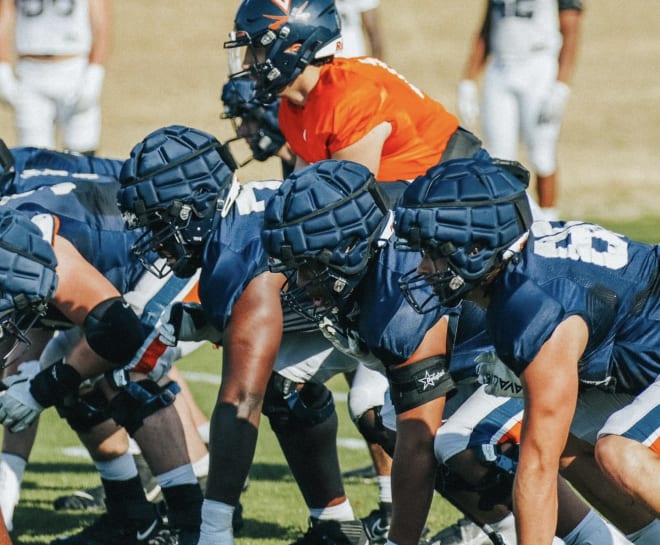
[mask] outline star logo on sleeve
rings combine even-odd
[[[427,370],[422,377],[417,379],[418,382],[421,383],[421,390],[426,391],[427,389],[435,387],[438,381],[445,375],[445,371],[439,371],[431,373]]]

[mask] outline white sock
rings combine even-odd
[[[489,526],[498,533],[503,538],[506,545],[517,545],[515,523],[515,519],[513,513],[510,513],[499,521],[494,523],[490,523]]]
[[[629,545],[630,542],[615,528],[611,524],[606,523],[595,511],[591,510],[584,518],[567,536],[563,537],[564,542],[568,545]]]
[[[209,471],[209,467],[210,459],[209,454],[207,454],[192,464],[194,475],[198,478],[207,476]]]
[[[13,514],[20,497],[21,485],[27,463],[27,461],[19,456],[4,452],[0,461],[0,507],[6,526],[9,531],[13,530]]]
[[[377,482],[379,490],[379,502],[384,503],[392,503],[391,478],[390,476],[377,476]]]
[[[557,208],[553,207],[541,207],[541,211],[543,215],[542,219],[546,221],[559,221],[559,212]]]
[[[102,479],[113,481],[123,481],[131,479],[137,476],[138,472],[133,455],[127,452],[127,453],[113,459],[106,461],[95,461],[94,463]]]
[[[646,526],[636,531],[626,535],[629,541],[630,541],[636,545],[655,545],[660,544],[660,519],[655,519]]]
[[[191,464],[185,464],[164,473],[155,476],[158,483],[162,489],[174,486],[186,484],[197,484],[198,482],[197,478],[195,475]]]
[[[204,443],[208,445],[210,436],[210,422],[208,421],[203,424],[197,427],[197,430]]]
[[[338,505],[321,508],[310,508],[310,517],[320,520],[325,520],[348,521],[355,520],[355,516],[349,500],[347,498],[345,501]]]
[[[212,500],[204,499],[202,506],[202,521],[200,531],[200,537],[197,545],[234,545],[232,522],[234,507],[225,503]]]

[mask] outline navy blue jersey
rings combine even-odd
[[[398,281],[401,276],[417,266],[420,260],[419,254],[415,252],[396,250],[393,236],[378,253],[377,257],[370,266],[365,277],[356,290],[356,299],[359,310],[356,329],[372,353],[386,365],[396,365],[405,361],[411,356],[420,344],[427,331],[438,321],[445,312],[441,309],[424,314],[419,314],[409,305],[400,289]]]
[[[30,216],[45,214],[54,216],[57,234],[69,240],[78,251],[122,293],[130,291],[144,271],[138,261],[130,252],[132,244],[143,231],[127,231],[116,203],[116,194],[120,184],[115,178],[98,176],[91,180],[70,175],[42,173],[37,175],[34,170],[27,178],[26,185],[32,189],[22,192],[24,178],[20,172],[14,178],[15,194],[2,196],[0,204],[20,210]]]
[[[660,247],[636,242],[592,224],[577,222],[536,222],[532,227],[529,239],[521,253],[515,256],[504,271],[499,275],[493,288],[493,296],[487,312],[487,324],[500,358],[519,374],[525,369],[561,322],[573,314],[582,317],[588,325],[589,337],[586,349],[579,362],[579,377],[582,384],[606,386],[617,391],[636,394],[656,379],[660,371]]]
[[[10,149],[14,160],[14,167],[17,174],[0,188],[0,194],[5,195],[25,191],[41,185],[55,183],[63,176],[90,179],[102,178],[107,177],[117,179],[123,163],[121,160],[93,157],[33,147],[18,147]]]
[[[257,181],[241,184],[238,194],[205,246],[203,257],[199,288],[200,300],[206,315],[216,328],[224,331],[231,316],[233,307],[252,279],[269,270],[268,265],[269,258],[262,244],[261,237],[265,204],[281,185],[281,181]],[[290,329],[285,321],[285,331]]]

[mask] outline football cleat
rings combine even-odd
[[[477,524],[466,518],[460,518],[457,522],[424,541],[425,545],[494,545],[491,540],[480,528]]]
[[[381,505],[381,508],[373,510],[369,515],[361,519],[366,533],[371,543],[384,543],[387,541],[391,519],[391,503],[389,509],[385,508]]]
[[[53,504],[54,510],[101,510],[105,509],[105,493],[102,486],[99,486],[85,490],[78,490],[69,495],[61,496],[55,499]]]
[[[136,520],[125,520],[116,518],[105,513],[96,519],[94,523],[75,534],[58,538],[52,541],[49,545],[115,545],[119,544],[126,545],[179,545],[179,539],[178,532],[166,527],[160,518]]]
[[[291,545],[368,545],[369,541],[361,521],[359,520],[345,521],[321,520],[310,518],[308,531],[299,539]]]

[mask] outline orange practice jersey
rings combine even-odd
[[[303,107],[293,105],[286,100],[281,101],[279,117],[280,127],[293,152],[308,163],[331,158],[335,152],[355,143],[384,121],[390,123],[392,130],[384,145],[379,170],[375,177],[380,181],[408,180],[425,173],[430,167],[438,163],[448,141],[459,125],[458,119],[437,102],[405,80],[405,78],[381,61],[368,57],[337,59],[321,67],[320,78]]]

